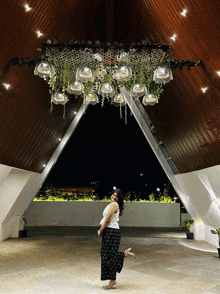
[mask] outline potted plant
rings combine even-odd
[[[216,249],[218,249],[219,259],[220,257],[220,228],[215,228],[215,230],[212,230],[210,231],[214,234],[218,234],[218,236],[219,248]]]
[[[23,223],[23,230],[20,230],[19,232],[19,236],[20,238],[27,237],[27,232],[29,231],[25,229],[25,227],[27,224],[27,220],[25,216],[22,217]]]
[[[181,230],[183,226],[185,226],[189,231],[191,227],[194,223],[194,221],[195,220],[191,219],[186,218],[183,223],[180,223],[179,225]],[[194,239],[193,232],[186,232],[187,238],[188,239]]]

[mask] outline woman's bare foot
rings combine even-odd
[[[136,259],[136,255],[133,253],[126,250],[125,249],[124,256],[127,257],[135,257]]]
[[[116,284],[117,284],[116,280],[110,280],[109,284],[103,288],[106,290],[108,290],[112,288],[116,288]]]

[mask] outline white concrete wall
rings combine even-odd
[[[104,208],[110,203],[108,202],[98,202],[92,201],[84,202],[73,202],[61,201],[57,202],[53,201],[33,201],[26,211],[25,215],[29,226],[99,226]],[[137,202],[129,203],[126,202],[123,214],[120,218],[119,225],[129,227],[178,227],[180,222],[180,203],[141,203]]]

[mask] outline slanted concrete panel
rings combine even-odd
[[[39,185],[40,174],[35,173],[14,168],[5,166],[1,166],[1,170],[10,171],[9,173],[5,172],[4,174],[7,174],[7,177],[5,177],[0,188],[0,221],[1,225],[0,230],[0,240],[3,240],[7,238],[17,238],[19,233],[19,229],[21,229],[21,224],[20,220],[23,213],[23,207],[28,198],[31,193],[32,189],[37,185]]]
[[[214,225],[220,228],[220,218],[219,201],[220,185],[219,176],[220,166],[216,166],[209,168],[184,174],[174,174],[164,155],[161,151],[157,141],[156,141],[149,128],[146,121],[143,116],[144,111],[143,106],[132,98],[132,107],[131,104],[131,99],[125,88],[123,88],[123,93],[126,97],[127,103],[130,108],[142,131],[155,154],[163,169],[176,191],[178,195],[188,212],[195,221],[195,223],[192,228],[195,240],[204,240],[218,247],[218,237],[210,232]]]
[[[21,222],[21,218],[40,188],[40,186],[45,180],[49,174],[72,134],[76,128],[81,118],[84,113],[84,106],[82,105],[79,110],[75,116],[66,133],[63,137],[60,143],[50,159],[46,165],[42,173],[36,173],[15,168],[4,165],[0,165],[0,236],[0,242],[8,238],[17,238],[19,234],[19,229],[23,229],[23,222]],[[86,105],[85,110],[87,109],[88,105]]]
[[[220,226],[220,180],[219,182],[220,174],[220,165],[216,166],[197,171],[191,172],[189,173],[176,175],[175,177],[180,187],[185,193],[181,195],[181,199],[183,199],[187,206],[192,206],[196,214],[196,219],[199,221],[195,223],[193,230],[195,233],[195,240],[204,240],[218,247],[218,236],[211,233],[211,229],[213,229],[215,225],[218,229]]]

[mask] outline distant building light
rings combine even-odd
[[[182,13],[181,11],[181,15],[185,17],[187,13],[187,10],[185,8]]]
[[[10,84],[4,83],[3,82],[3,85],[7,90],[10,86]]]
[[[31,9],[27,3],[25,6],[26,12],[30,11],[32,8]]]
[[[140,173],[140,176],[144,176],[144,174]]]
[[[175,41],[177,37],[177,35],[175,34],[170,38],[174,41]]]
[[[36,32],[38,36],[39,37],[44,35],[39,31]]]
[[[204,88],[202,88],[203,93],[205,93],[206,92],[208,88],[206,87]]]

